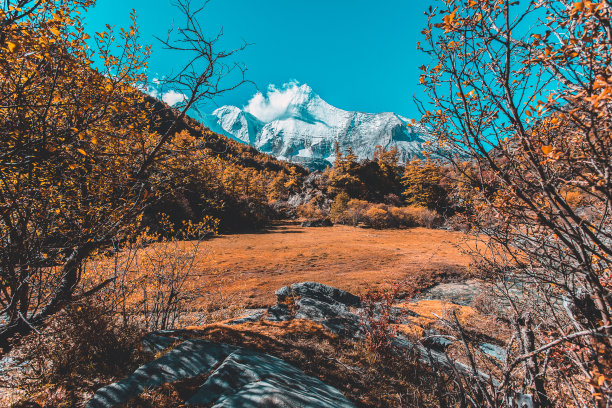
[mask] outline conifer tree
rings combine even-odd
[[[406,165],[401,181],[404,188],[403,195],[407,204],[425,207],[435,210],[442,211],[448,206],[448,195],[446,190],[441,184],[443,176],[440,168],[430,161],[424,162],[417,160],[411,162]]]

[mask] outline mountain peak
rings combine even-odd
[[[263,122],[270,122],[276,120],[282,120],[296,115],[314,101],[321,99],[315,94],[310,86],[293,81],[278,87],[270,85],[265,94],[261,92],[257,92],[250,100],[243,110],[251,114]]]
[[[416,157],[422,157],[423,143],[431,137],[417,127],[409,127],[407,119],[390,112],[376,114],[346,111],[329,105],[314,92],[310,86],[294,81],[279,87],[270,84],[265,95],[258,91],[243,109],[232,106],[225,106],[214,111],[211,116],[215,123],[209,124],[210,128],[220,126],[225,132],[233,137],[279,158],[297,162],[312,167],[321,167],[323,163],[331,164],[334,159],[334,147],[337,142],[343,152],[350,148],[362,159],[372,159],[376,146],[387,148],[397,147],[400,160],[404,162]]]

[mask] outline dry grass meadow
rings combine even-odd
[[[213,286],[233,297],[240,297],[246,307],[259,307],[274,304],[274,291],[283,286],[302,281],[314,281],[337,287],[356,294],[363,294],[369,290],[397,281],[423,289],[438,281],[457,278],[466,274],[470,261],[469,257],[461,252],[459,247],[464,237],[463,233],[421,228],[401,230],[374,230],[337,225],[332,227],[304,228],[297,224],[286,223],[277,225],[263,233],[219,236],[205,243],[202,248],[202,256],[207,260],[201,263],[201,278],[219,283]]]

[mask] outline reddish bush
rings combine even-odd
[[[368,292],[362,299],[363,310],[361,314],[362,322],[362,327],[365,333],[365,345],[368,350],[376,353],[388,351],[393,347],[392,342],[398,332],[393,324],[395,318],[393,311],[393,304],[398,295],[400,288],[400,284],[394,284],[391,288]]]

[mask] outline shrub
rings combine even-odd
[[[147,330],[164,330],[206,323],[219,311],[228,312],[232,302],[224,298],[222,288],[215,286],[200,274],[205,262],[209,259],[203,247],[203,240],[209,231],[205,225],[187,223],[181,231],[173,232],[174,237],[167,238],[157,234],[144,233],[134,242],[127,242],[110,257],[103,253],[89,261],[83,273],[83,280],[87,287],[95,287],[103,281],[112,281],[94,296],[96,303],[127,323],[134,323]]]
[[[355,226],[364,221],[364,217],[365,213],[371,204],[364,200],[352,199],[348,204],[347,214],[348,218],[352,221],[352,225]]]
[[[416,206],[408,206],[410,207],[405,207],[405,211],[410,214],[410,216],[414,218],[418,226],[422,226],[428,228],[432,228],[438,224],[440,220],[439,214],[435,211],[424,207]]]
[[[419,225],[419,219],[415,215],[414,210],[410,207],[391,207],[390,212],[398,227],[408,228],[410,227],[414,227]]]
[[[336,223],[356,226],[361,223],[368,227],[380,229],[387,228],[407,228],[421,226],[431,228],[439,224],[440,218],[437,212],[420,206],[398,207],[382,204],[376,204],[361,200],[354,199],[347,202],[345,211],[339,212],[342,207],[340,200],[334,207],[332,219]]]
[[[330,212],[330,218],[337,222],[338,219],[342,219],[343,213],[345,213],[348,208],[348,204],[351,199],[349,195],[344,192],[340,192],[342,193],[337,194],[334,200],[331,205]]]
[[[388,352],[392,347],[393,340],[397,334],[396,326],[393,325],[395,318],[393,311],[393,304],[399,293],[400,289],[400,284],[394,284],[391,288],[368,292],[362,299],[363,309],[361,313],[361,320],[362,328],[365,333],[365,346],[368,351],[376,353],[381,352]]]
[[[393,220],[389,213],[384,206],[372,206],[365,212],[364,217],[364,221],[366,225],[370,227],[379,229],[386,228],[393,226]]]
[[[144,362],[144,354],[139,346],[143,332],[133,324],[125,325],[97,304],[81,302],[71,305],[54,317],[45,328],[38,333],[32,333],[22,339],[15,353],[16,361],[23,366],[15,381],[18,388],[27,390],[28,403],[34,401],[43,402],[43,406],[66,407],[76,406],[79,399],[83,398],[84,391],[94,391],[100,384],[122,377]]]
[[[327,217],[327,211],[324,210],[320,204],[320,197],[314,197],[307,203],[300,205],[297,209],[298,216],[302,218],[311,219],[318,219]]]

